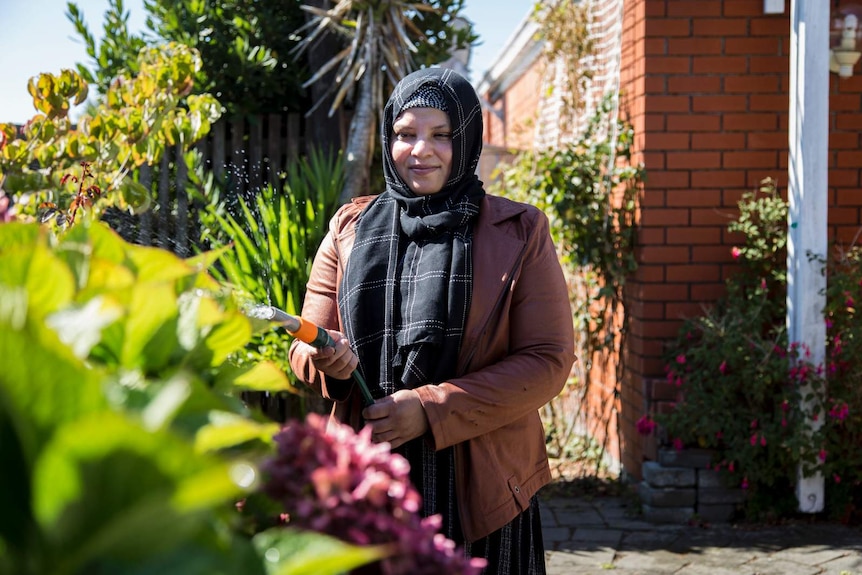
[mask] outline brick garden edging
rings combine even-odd
[[[638,484],[638,492],[642,505],[643,516],[646,520],[658,523],[684,523],[695,517],[705,521],[717,523],[730,521],[745,498],[745,493],[742,489],[724,487],[719,472],[708,469],[713,454],[708,450],[688,449],[678,451],[671,449],[659,449],[657,461],[645,462],[642,467],[643,480]]]

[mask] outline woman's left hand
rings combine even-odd
[[[418,394],[415,390],[400,390],[391,395],[377,400],[374,404],[365,408],[361,414],[372,429],[372,439],[376,442],[389,442],[392,448],[396,448],[405,443],[424,434],[429,428],[427,417]]]

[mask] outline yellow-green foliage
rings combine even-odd
[[[166,146],[180,145],[185,151],[208,131],[221,112],[218,102],[209,94],[191,95],[192,79],[201,65],[199,53],[182,45],[173,43],[141,50],[137,64],[138,72],[134,77],[118,76],[91,113],[81,115],[75,125],[70,117],[71,106],[82,103],[88,96],[88,85],[75,71],[65,70],[56,75],[43,73],[31,79],[28,86],[37,114],[23,127],[23,137],[16,139],[16,126],[0,123],[0,187],[16,199],[18,214],[34,217],[40,204],[49,202],[61,210],[68,210],[76,192],[75,181],[83,179],[82,162],[89,164],[95,179],[92,183],[103,192],[92,207],[98,212],[108,204],[140,211],[148,207],[150,194],[128,175],[136,167],[157,162]]]

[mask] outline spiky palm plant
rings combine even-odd
[[[342,202],[361,194],[367,184],[376,136],[377,117],[385,102],[387,90],[418,66],[443,61],[454,48],[464,47],[475,39],[470,27],[462,28],[452,25],[463,4],[463,0],[406,1],[388,0],[340,0],[328,9],[307,5],[301,7],[311,15],[308,22],[295,33],[302,37],[293,53],[298,57],[326,34],[334,34],[344,40],[345,46],[304,83],[306,88],[322,79],[331,71],[336,70],[334,82],[314,107],[334,95],[329,111],[330,117],[348,99],[353,98],[354,106],[345,152],[345,186],[341,195]]]

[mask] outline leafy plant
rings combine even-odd
[[[42,74],[30,80],[29,89],[38,113],[26,124],[21,139],[12,124],[0,124],[4,136],[0,142],[0,178],[3,187],[16,201],[15,209],[19,217],[34,218],[43,203],[59,213],[75,212],[73,204],[78,198],[77,184],[86,179],[100,190],[99,198],[91,198],[91,210],[98,215],[109,205],[138,212],[148,209],[151,194],[129,175],[136,166],[157,163],[166,146],[179,145],[185,153],[206,132],[220,114],[218,103],[209,95],[189,95],[196,72],[202,62],[196,52],[176,43],[142,50],[138,63],[139,73],[133,78],[121,76],[113,83],[92,115],[84,114],[74,126],[69,116],[70,104],[81,104],[89,93],[87,83],[74,71],[64,70],[58,75]],[[90,175],[84,174],[85,164]]]
[[[78,71],[89,83],[95,84],[103,94],[117,76],[137,75],[137,56],[142,47],[163,42],[177,42],[201,53],[202,65],[194,77],[193,94],[214,93],[230,115],[278,113],[288,110],[295,111],[304,108],[304,95],[300,85],[305,74],[301,64],[291,59],[290,52],[297,40],[288,32],[302,25],[304,17],[297,1],[266,0],[251,2],[239,0],[221,0],[217,2],[146,0],[143,4],[147,13],[145,33],[137,35],[130,33],[127,26],[128,12],[124,12],[122,0],[110,0],[104,16],[102,40],[97,44],[77,3],[68,2],[67,16],[84,42],[91,61],[88,65],[78,63]]]
[[[307,155],[287,165],[282,188],[276,189],[269,185],[249,197],[210,193],[207,206],[202,217],[204,225],[202,243],[220,249],[220,258],[212,273],[219,279],[230,284],[254,302],[273,305],[293,315],[300,314],[313,257],[328,228],[328,222],[338,206],[338,197],[343,185],[343,163],[340,155],[312,148]],[[249,347],[252,360],[266,358],[274,360],[286,371],[290,370],[286,352],[287,334],[269,330],[256,336]]]
[[[164,39],[183,43],[201,53],[203,64],[196,79],[196,90],[214,94],[231,115],[275,113],[300,110],[305,108],[303,91],[300,85],[307,74],[302,64],[292,58],[290,52],[296,45],[297,39],[291,32],[303,24],[305,17],[297,0],[223,0],[203,2],[196,0],[145,0],[144,5],[148,13],[147,27]]]
[[[146,38],[130,33],[128,25],[129,13],[124,10],[123,0],[109,0],[108,8],[105,12],[101,43],[98,44],[86,24],[83,13],[75,2],[68,2],[66,15],[83,41],[87,53],[93,64],[92,70],[80,62],[76,66],[77,73],[89,84],[95,86],[99,94],[105,94],[109,91],[111,83],[120,76],[135,76],[138,72],[138,54],[147,44]]]
[[[741,236],[743,242],[731,250],[740,270],[727,280],[727,295],[702,316],[687,320],[667,353],[667,380],[680,388],[680,398],[671,412],[657,416],[667,440],[677,447],[696,446],[714,450],[715,468],[726,472],[727,480],[748,490],[745,512],[749,517],[782,516],[794,512],[793,483],[800,465],[806,475],[821,471],[828,478],[827,495],[833,515],[853,517],[862,497],[856,446],[862,434],[862,401],[857,384],[862,355],[853,318],[862,275],[857,250],[835,254],[826,265],[829,273],[825,312],[829,335],[827,365],[812,365],[808,351],[795,342],[788,342],[785,325],[787,205],[768,178],[757,191],[744,195],[739,205],[739,217],[727,227]]]
[[[538,22],[540,29],[538,34],[543,41],[544,63],[547,66],[563,65],[562,71],[565,75],[564,85],[565,89],[558,91],[562,102],[560,120],[560,128],[563,133],[571,132],[576,117],[585,107],[584,98],[593,75],[592,69],[587,63],[595,51],[595,37],[589,32],[592,15],[590,4],[565,0],[554,4],[535,3],[533,17]]]
[[[573,439],[579,420],[565,415],[573,393],[585,398],[590,387],[594,361],[614,362],[610,370],[620,382],[623,365],[621,356],[626,316],[624,306],[623,290],[627,277],[637,268],[634,252],[635,228],[634,223],[635,195],[644,175],[643,167],[631,163],[632,125],[613,117],[611,98],[605,98],[581,136],[560,148],[523,152],[510,165],[501,167],[500,180],[490,190],[537,206],[548,215],[555,240],[569,279],[576,335],[579,336],[580,380],[566,387],[561,396],[547,406],[545,417],[550,432],[548,440],[552,453],[562,453]],[[607,121],[614,123],[615,130],[602,130]],[[616,133],[615,140],[608,133]]]
[[[827,349],[825,370],[826,384],[820,391],[824,396],[823,410],[816,412],[823,424],[812,437],[811,450],[817,452],[818,468],[827,479],[827,499],[832,515],[846,522],[862,522],[862,455],[858,448],[862,441],[862,388],[858,383],[862,374],[862,330],[857,317],[857,304],[862,298],[862,248],[854,246],[847,250],[836,250],[829,264],[825,316],[827,331]]]
[[[241,389],[284,390],[288,380],[272,363],[238,368],[227,359],[250,339],[253,327],[206,271],[214,253],[183,261],[166,251],[127,244],[102,224],[86,218],[59,238],[39,224],[0,224],[0,351],[7,360],[0,372],[0,488],[0,573],[9,575],[95,573],[238,574],[293,573],[314,567],[316,573],[337,573],[379,557],[380,550],[360,549],[317,535],[279,529],[251,535],[244,532],[233,502],[257,487],[259,458],[268,451],[276,425],[248,410],[237,397]],[[326,544],[328,555],[325,561],[301,552]]]

